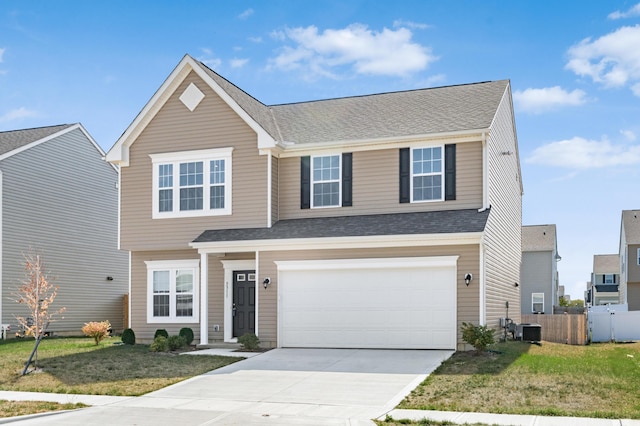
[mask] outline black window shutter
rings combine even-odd
[[[456,144],[446,144],[445,147],[445,193],[445,200],[456,200]]]
[[[410,203],[410,148],[403,148],[399,150],[399,203]]]
[[[343,153],[342,156],[342,207],[352,207],[352,153]]]
[[[301,157],[301,178],[300,182],[301,190],[301,209],[310,209],[310,196],[311,190],[310,183],[310,156]]]

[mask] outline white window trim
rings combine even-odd
[[[226,215],[232,214],[232,147],[169,153],[149,154],[152,161],[152,186],[153,190],[152,201],[152,219],[158,219]],[[203,209],[199,210],[179,211],[179,163],[203,161]],[[212,209],[204,207],[208,205],[209,195],[205,188],[210,188],[209,179],[209,165],[212,160],[225,160],[225,207],[221,209]],[[159,168],[160,164],[173,164],[173,211],[167,212],[159,212]]]
[[[410,148],[410,203],[422,203],[439,202],[444,201],[445,187],[445,145],[433,145],[431,146],[418,146]],[[420,176],[425,175],[430,175],[434,176],[439,174],[441,177],[441,196],[439,199],[425,200],[414,200],[413,182],[415,174],[414,175],[413,167],[414,151],[417,149],[434,148],[438,148],[438,146],[441,150],[441,169],[440,173],[420,174]]]
[[[328,154],[326,155],[321,155],[311,156],[310,161],[310,202],[311,208],[321,209],[326,208],[336,208],[342,206],[342,154]],[[314,192],[315,188],[314,171],[313,165],[315,157],[316,158],[333,157],[338,156],[339,166],[339,176],[337,180],[338,184],[338,190],[339,196],[337,205],[321,206],[314,206]],[[329,183],[336,182],[333,180],[326,181],[319,181],[316,183]]]
[[[545,305],[544,297],[544,293],[532,293],[531,296],[531,309],[533,313],[542,312],[544,312],[544,303]],[[534,304],[537,303],[533,301],[536,296],[541,298],[542,300],[542,308],[540,311],[534,310]]]
[[[615,284],[615,274],[603,274],[603,284]],[[607,277],[611,277],[611,282],[607,282]]]
[[[190,259],[188,260],[173,260],[151,261],[145,261],[147,268],[147,323],[198,323],[199,317],[199,269],[200,259]],[[190,317],[176,317],[174,311],[169,317],[153,317],[153,272],[156,271],[177,270],[175,269],[193,269],[194,273],[193,284],[193,315]],[[175,288],[172,288],[170,294],[175,296]],[[173,305],[170,309],[174,309]]]

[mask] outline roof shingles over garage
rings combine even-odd
[[[0,155],[2,155],[29,144],[50,136],[67,128],[73,126],[73,124],[65,124],[61,125],[52,126],[28,129],[10,131],[0,132]]]
[[[454,233],[474,233],[484,231],[489,213],[489,209],[479,213],[475,208],[467,210],[460,210],[391,214],[370,215],[323,218],[314,218],[283,220],[276,223],[270,228],[258,228],[207,230],[195,239],[192,243],[204,243],[257,240],[274,240],[308,238],[323,238],[410,235]]]

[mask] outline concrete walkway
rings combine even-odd
[[[211,425],[374,425],[372,419],[384,420],[387,414],[398,420],[402,419],[450,421],[459,424],[479,422],[494,425],[553,426],[640,426],[640,420],[617,420],[410,410],[394,410],[397,404],[445,359],[452,355],[451,351],[335,350],[295,349],[278,349],[263,353],[249,353],[241,354],[225,349],[213,349],[190,354],[213,354],[249,357],[247,359],[208,373],[139,397],[120,397],[52,394],[0,391],[0,399],[15,400],[40,400],[60,402],[82,402],[93,407],[85,409],[7,419],[0,419],[0,424],[5,423],[24,425],[145,425],[178,424],[182,426]]]

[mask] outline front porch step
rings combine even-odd
[[[204,345],[200,344],[197,344],[196,347],[198,349],[239,349],[243,346],[241,344],[237,343],[224,342],[220,341],[221,342],[208,342],[210,343]]]

